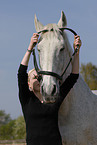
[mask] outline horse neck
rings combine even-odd
[[[83,99],[87,99],[89,99],[89,96],[93,95],[93,94],[91,90],[86,83],[80,73],[79,76],[79,77],[76,84],[75,83],[74,89],[77,94],[79,95],[80,94]],[[88,95],[88,97],[86,98],[85,97],[85,95]],[[78,92],[79,93],[77,93],[77,92]]]
[[[76,110],[82,114],[83,112],[83,115],[85,110],[82,108],[85,108],[86,105],[88,109],[89,114],[90,113],[92,113],[92,111],[91,107],[92,109],[95,103],[97,107],[97,103],[94,102],[97,102],[97,96],[93,94],[89,87],[88,86],[83,79],[81,75],[79,75],[79,77],[76,83],[68,94],[66,98],[64,100],[60,108],[59,113],[61,117],[62,115],[62,121],[64,117],[65,120],[67,116],[68,118],[68,115],[72,116],[74,114],[72,113],[76,111]],[[73,112],[71,111],[74,110]]]
[[[81,75],[79,73],[79,79],[78,79],[76,84],[75,85],[72,89],[72,95],[77,97],[78,99],[78,95],[79,97],[81,93],[82,96],[80,97],[82,97],[86,96],[85,100],[86,99],[87,101],[88,97],[87,99],[87,93],[89,96],[94,96],[94,95],[88,86],[85,82]],[[64,33],[64,36],[63,36],[66,43],[66,46],[68,51],[69,59],[72,57],[72,61],[69,66],[65,74],[64,75],[63,80],[65,80],[72,71],[72,66],[73,60],[72,53],[73,55],[73,50],[69,42],[67,35]],[[67,63],[68,65],[68,62]]]
[[[94,106],[92,105],[96,103],[94,102],[97,102],[97,96],[94,94],[93,94],[91,90],[86,83],[81,75],[79,73],[79,77],[77,81],[73,87],[68,95],[69,95],[70,102],[72,102],[72,105],[77,107],[80,108],[80,109],[85,107],[86,105],[88,109]],[[92,111],[90,110],[89,110],[90,112]],[[97,103],[96,104],[97,106]]]

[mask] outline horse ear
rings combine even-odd
[[[57,25],[59,26],[57,27],[64,27],[68,24],[67,23],[66,17],[63,11],[61,11],[61,17]]]
[[[37,32],[41,31],[44,27],[43,24],[40,23],[36,16],[36,15],[35,13],[34,24],[35,22],[35,27]]]

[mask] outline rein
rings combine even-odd
[[[38,67],[35,53],[35,49],[32,50],[32,51],[34,62],[34,66],[36,71],[38,75],[38,82],[39,80],[39,83],[42,78],[41,74],[42,75],[49,75],[57,78],[57,80],[58,78],[60,82],[61,81],[63,76],[68,68],[70,64],[71,60],[72,62],[72,56],[70,59],[63,73],[61,74],[63,75],[59,75],[56,73],[48,71],[41,71]],[[71,32],[76,36],[77,34],[75,31],[69,28],[66,28],[62,27],[64,28],[59,28],[61,31],[66,30],[67,30]],[[79,48],[79,46],[77,46],[77,47],[72,55],[73,56],[76,54]],[[43,32],[44,33],[49,31],[49,30],[41,30],[43,31],[39,31],[38,34],[39,34]],[[34,43],[34,47],[36,44],[37,43]],[[53,31],[53,29],[50,30],[51,31]]]

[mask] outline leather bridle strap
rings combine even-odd
[[[72,58],[71,56],[70,60],[67,65],[62,75],[61,76],[56,73],[48,71],[40,71],[37,64],[35,52],[35,49],[32,50],[32,51],[34,62],[34,66],[37,73],[39,77],[38,76],[38,80],[39,82],[42,78],[41,74],[44,75],[49,75],[55,77],[61,81],[63,76],[65,73],[70,64],[71,60],[72,62]],[[65,30],[69,30],[71,32],[76,36],[77,34],[75,31],[69,28],[64,28],[66,27],[62,28],[58,28],[62,31]],[[79,48],[79,46],[77,46],[77,50],[76,48],[74,52],[72,55],[73,56],[76,54]],[[38,34],[42,33],[43,32],[44,33],[50,31],[50,30],[42,30],[43,31],[39,31]],[[36,45],[36,43],[33,44]],[[52,30],[51,28],[51,32]]]
[[[65,30],[69,30],[71,32],[76,36],[77,34],[75,31],[70,28],[62,27],[64,28],[58,28],[62,31]]]
[[[57,78],[57,79],[62,80],[62,77],[60,76],[56,73],[48,71],[40,71],[37,64],[35,52],[35,49],[33,49],[33,53],[34,61],[34,66],[36,71],[38,75],[42,74],[43,75],[50,75]]]

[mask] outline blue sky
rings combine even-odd
[[[43,0],[39,0],[35,1],[31,0],[0,0],[0,110],[2,109],[4,110],[11,115],[12,118],[15,118],[21,115],[21,109],[18,98],[17,74],[17,71],[20,63],[26,51],[30,41],[32,34],[37,31],[35,31],[34,20],[34,15],[36,14],[39,20],[45,25],[49,23],[56,23],[60,20],[61,10],[63,10],[67,18],[67,26],[75,30],[80,36],[82,41],[82,45],[80,53],[80,64],[83,63],[87,64],[89,62],[97,66],[97,48],[96,44],[97,40],[97,0],[80,0],[82,1],[74,0],[48,0],[50,1]],[[71,44],[71,46],[73,42],[73,38],[72,33],[68,34],[70,38]],[[31,57],[29,68],[33,67],[32,63],[32,59]]]

